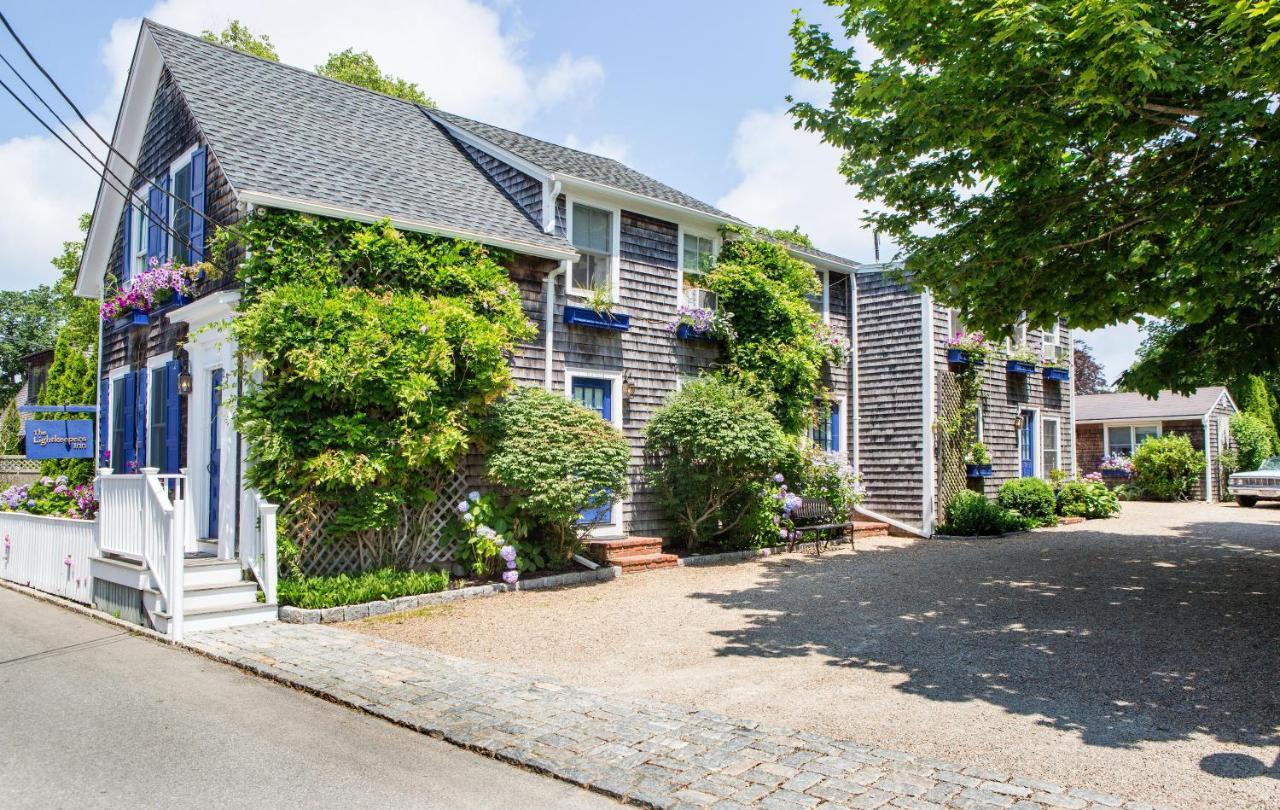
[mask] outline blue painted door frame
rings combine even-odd
[[[209,460],[207,465],[208,481],[208,522],[207,537],[211,539],[219,538],[220,482],[221,454],[219,422],[219,415],[222,399],[223,369],[215,369],[211,376],[211,388],[209,434]]]
[[[1020,468],[1022,477],[1035,477],[1036,440],[1037,428],[1035,411],[1025,410],[1021,414],[1023,422],[1019,432]]]
[[[571,377],[571,395],[574,401],[597,412],[606,421],[612,423],[612,381],[607,379],[599,379],[579,377]],[[599,523],[608,524],[612,523],[612,503],[599,508],[584,511],[580,523]]]

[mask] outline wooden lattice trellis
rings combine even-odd
[[[945,509],[955,495],[966,488],[968,484],[964,459],[966,450],[963,433],[951,433],[944,427],[955,422],[963,407],[963,396],[957,376],[948,370],[938,374],[938,407],[935,428],[936,465],[938,485],[938,519],[945,519]]]
[[[433,501],[420,508],[403,507],[397,524],[387,529],[366,531],[339,537],[330,537],[327,528],[336,510],[332,504],[297,500],[285,506],[280,513],[280,524],[283,530],[299,547],[299,566],[306,575],[330,575],[356,572],[391,564],[404,568],[419,569],[445,564],[453,558],[454,545],[444,539],[444,532],[456,504],[465,496],[466,480],[462,472],[440,471],[429,486],[437,494]]]

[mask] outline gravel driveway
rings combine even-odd
[[[953,761],[987,766],[1159,803],[1185,807],[1277,807],[1280,798],[1280,508],[1195,504],[1127,504],[1120,518],[985,541],[892,541],[856,554],[786,555],[748,563],[642,574],[591,587],[514,594],[354,624],[351,628],[457,655],[506,663],[605,691],[698,705],[727,713]]]

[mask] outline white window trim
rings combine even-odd
[[[152,450],[152,429],[155,416],[152,411],[153,393],[152,388],[154,371],[164,366],[173,359],[173,352],[169,351],[162,354],[149,357],[146,362],[147,378],[146,407],[146,416],[145,427],[147,439],[146,443],[148,459],[146,465],[139,464],[139,467],[150,466],[150,458]]]
[[[175,259],[179,246],[179,239],[173,235],[176,231],[174,224],[174,218],[179,205],[178,200],[179,196],[175,184],[177,170],[190,163],[199,146],[199,142],[191,146],[170,164],[168,176],[169,187],[168,192],[167,221],[168,231],[165,235],[167,247],[166,258]],[[180,245],[185,248],[185,241]],[[195,216],[193,211],[190,216]],[[185,238],[189,238],[189,229],[188,234]]]
[[[955,308],[948,308],[948,339],[958,334],[967,334],[967,326],[961,329],[961,313],[959,309]]]
[[[1063,434],[1061,428],[1061,418],[1057,416],[1041,416],[1040,446],[1040,463],[1042,470],[1041,477],[1047,479],[1053,471],[1043,469],[1046,447],[1044,441],[1045,428],[1052,422],[1053,430],[1056,437],[1055,449],[1056,457],[1056,469],[1063,469]]]
[[[686,269],[684,261],[684,241],[686,234],[701,238],[710,240],[712,244],[712,256],[718,256],[722,246],[720,237],[712,232],[708,232],[693,228],[677,223],[677,272],[676,297],[677,307],[685,305],[684,294],[684,277]]]
[[[614,303],[620,303],[620,236],[621,208],[616,205],[601,198],[566,193],[566,238],[572,245],[573,227],[573,211],[575,203],[611,213],[610,293]],[[573,286],[573,262],[566,260],[561,264],[565,275],[566,296],[577,298],[590,298],[594,291]]]
[[[984,427],[984,411],[983,407],[980,403],[976,408],[976,413],[975,417],[976,421],[976,442],[983,443]]]
[[[130,204],[130,214],[131,220],[130,237],[135,243],[126,249],[126,260],[129,264],[129,269],[127,274],[130,279],[146,270],[149,223],[145,201],[137,195],[131,195]]]
[[[830,321],[830,270],[826,269],[821,269],[821,294],[822,298],[821,309],[822,322],[829,325]]]
[[[1132,449],[1136,449],[1136,443],[1135,428],[1155,428],[1157,437],[1162,436],[1162,422],[1103,422],[1104,455],[1110,455],[1110,428],[1128,428],[1130,431],[1131,454]]]
[[[567,400],[573,401],[572,387],[575,378],[609,380],[611,384],[611,423],[621,432],[623,428],[623,370],[599,369],[571,366],[565,366],[564,371],[564,395]],[[612,523],[597,525],[588,532],[589,537],[607,537],[618,536],[623,533],[624,517],[623,513],[626,508],[626,499],[618,499],[613,503]]]
[[[1040,407],[1020,407],[1017,412],[1019,417],[1024,412],[1031,412],[1036,425],[1032,432],[1033,442],[1037,432],[1043,430],[1041,423],[1042,418]],[[1033,455],[1033,469],[1031,478],[1044,478],[1042,469],[1043,455],[1043,448],[1037,447]],[[1023,429],[1016,430],[1017,446],[1017,453],[1016,462],[1018,466],[1018,477],[1023,477],[1021,473],[1022,440]]]
[[[835,448],[826,450],[830,453],[837,454],[846,452],[848,444],[847,440],[848,436],[848,420],[847,399],[847,395],[839,395],[833,399],[839,412],[840,427],[839,436]]]

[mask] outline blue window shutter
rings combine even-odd
[[[181,370],[181,361],[173,360],[166,364],[164,460],[163,473],[178,473],[180,458],[180,434],[181,400],[179,393],[178,380]]]
[[[207,147],[201,146],[194,152],[191,161],[191,180],[190,199],[191,213],[189,235],[190,247],[183,251],[188,257],[188,264],[195,264],[203,261],[204,255],[205,223],[203,217],[205,210],[207,163]]]
[[[110,409],[110,379],[101,379],[98,421],[99,460],[100,466],[109,466],[108,462],[111,444],[111,435],[108,429]]]
[[[168,223],[168,199],[165,192],[168,188],[169,180],[167,173],[159,182],[160,184],[150,188],[148,192],[148,209],[147,260],[149,266],[153,258],[161,263],[168,258],[168,236],[165,229]]]
[[[149,425],[147,418],[147,390],[148,370],[144,368],[135,372],[135,406],[136,410],[135,421],[135,459],[139,469],[147,465],[147,437]]]
[[[129,279],[131,275],[132,242],[133,206],[132,201],[127,199],[124,209],[122,224],[122,260],[119,278],[122,282]]]
[[[114,468],[121,472],[133,472],[137,461],[135,441],[136,426],[135,381],[135,374],[126,374],[122,381],[122,447],[121,458],[113,461]]]
[[[838,403],[833,403],[830,417],[829,440],[829,450],[832,452],[837,452],[841,449],[840,444],[840,408]]]

